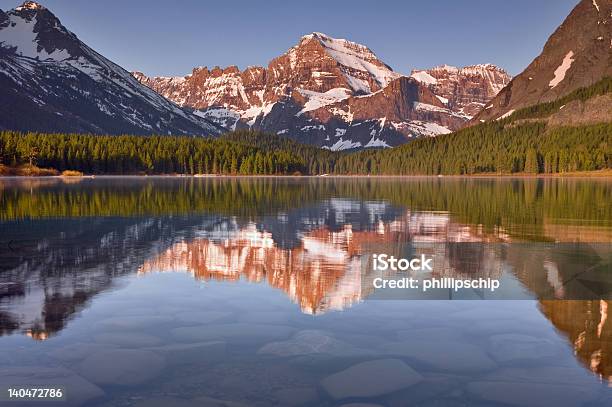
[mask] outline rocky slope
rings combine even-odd
[[[481,64],[460,68],[444,65],[425,70],[413,70],[411,76],[429,88],[445,106],[455,112],[469,116],[474,116],[495,96],[510,82],[511,77],[503,70],[492,64]]]
[[[352,148],[397,146],[415,137],[439,135],[460,128],[474,115],[473,102],[486,103],[507,81],[507,75],[490,75],[491,84],[481,85],[486,89],[474,90],[477,85],[470,83],[471,89],[459,89],[467,80],[457,84],[451,102],[444,102],[445,91],[433,88],[419,80],[402,75],[394,71],[365,46],[346,40],[333,38],[321,33],[312,33],[301,38],[298,44],[270,62],[267,67],[250,67],[242,71],[235,67],[209,69],[205,67],[196,68],[187,77],[149,77],[139,72],[132,73],[138,80],[181,106],[197,109],[198,114],[228,128],[253,128],[288,136],[300,141],[335,150]]]
[[[218,126],[179,107],[141,84],[128,72],[91,49],[66,28],[61,23],[49,10],[32,1],[26,1],[23,5],[7,12],[0,11],[0,116],[0,129],[53,132],[76,132],[120,134],[164,134],[215,135],[223,131]]]
[[[492,120],[508,116],[517,109],[541,103],[553,101],[579,88],[587,87],[612,74],[612,0],[582,0],[551,36],[545,44],[541,54],[520,74],[515,77],[477,116],[473,122]],[[608,106],[608,112],[612,111],[612,106]]]

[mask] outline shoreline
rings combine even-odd
[[[111,179],[116,178],[183,178],[206,179],[241,178],[281,178],[302,179],[313,178],[322,179],[331,178],[335,179],[342,178],[368,178],[373,179],[396,178],[408,178],[406,179],[427,178],[446,179],[450,178],[497,179],[552,179],[575,178],[602,179],[608,179],[612,180],[612,171],[594,171],[592,172],[575,172],[559,174],[526,174],[522,173],[510,174],[491,174],[487,173],[475,174],[449,175],[369,175],[359,174],[351,175],[347,174],[321,175],[245,175],[238,174],[234,175],[227,174],[219,175],[208,174],[204,175],[164,174],[143,175],[139,174],[102,174],[75,176],[51,175],[0,175],[0,180],[5,179],[54,179],[71,180],[105,178]]]
[[[75,170],[65,170],[61,172],[53,168],[43,168],[35,166],[9,167],[0,163],[0,178],[42,178],[79,179],[86,178],[90,179],[97,178],[124,178],[128,177],[137,178],[256,178],[374,178],[502,178],[515,178],[519,179],[538,178],[597,178],[601,179],[612,178],[612,169],[604,169],[589,171],[578,171],[559,173],[498,173],[448,174],[429,175],[425,174],[408,174],[404,175],[384,174],[379,175],[365,174],[324,174],[314,175],[292,174],[179,174],[175,173],[167,174],[145,174],[141,173],[127,174],[88,174]]]

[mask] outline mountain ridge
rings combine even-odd
[[[218,126],[179,107],[136,81],[130,73],[90,48],[69,31],[51,11],[36,2],[27,1],[20,6],[0,14],[0,84],[4,90],[0,96],[0,128],[29,131],[62,131],[92,133],[109,133],[203,135],[217,135],[222,131]]]
[[[444,104],[452,109],[471,117],[480,112],[487,102],[491,99],[509,83],[511,77],[505,70],[489,63],[458,67],[447,65],[441,65],[425,70],[413,70],[410,76],[418,80],[430,88]]]
[[[580,88],[591,86],[605,77],[612,76],[612,0],[581,0],[548,39],[544,45],[541,53],[494,98],[485,107],[473,120],[472,125],[480,122],[501,119],[522,108],[559,99]]]
[[[442,95],[437,95],[428,84],[394,71],[366,46],[344,39],[336,39],[322,33],[315,32],[301,37],[297,44],[278,57],[272,59],[267,67],[251,66],[241,71],[236,65],[223,68],[196,67],[191,74],[181,77],[149,77],[138,71],[132,73],[141,82],[181,106],[195,109],[196,113],[230,129],[254,129],[291,137],[299,141],[334,150],[369,147],[387,147],[400,145],[414,138],[448,133],[462,127],[472,116],[466,112],[449,108]],[[475,96],[481,100],[484,96],[491,97],[490,92],[483,91]],[[492,79],[504,84],[507,78],[501,75]],[[493,69],[493,65],[476,65],[489,69]]]

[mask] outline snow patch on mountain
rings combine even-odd
[[[451,114],[451,113],[448,109],[421,102],[414,102],[413,105],[415,110],[420,111],[428,111],[446,113]]]
[[[436,96],[442,103],[447,104],[448,104],[449,100],[447,98],[437,95]]]
[[[323,125],[321,124],[319,125],[310,125],[304,126],[299,130],[306,131],[320,130],[324,130],[327,128]]]
[[[298,92],[307,99],[302,110],[299,111],[295,116],[299,116],[306,112],[314,110],[327,105],[332,104],[345,99],[351,95],[351,91],[345,88],[335,88],[323,93],[311,91],[303,89],[297,89]]]
[[[205,111],[195,110],[194,114],[200,117],[204,118],[232,131],[236,129],[237,122],[239,121],[240,117],[238,113],[228,109],[219,107],[218,108],[214,107],[206,110]]]
[[[368,143],[363,147],[367,148],[389,148],[390,146],[384,141],[374,136],[372,136],[372,137]]]
[[[342,128],[336,128],[335,131],[335,137],[340,137],[346,134],[347,130]]]
[[[338,141],[331,146],[323,146],[322,148],[331,150],[332,151],[340,151],[349,149],[358,148],[362,146],[361,142],[354,142],[350,140],[345,140],[341,137]]]
[[[340,108],[336,107],[332,107],[330,110],[330,113],[341,118],[344,122],[348,123],[352,123],[354,116],[352,112],[351,114],[350,107],[349,105],[348,110],[344,110]]]
[[[34,31],[37,23],[37,17],[35,16],[30,19],[17,15],[9,14],[9,25],[2,30],[2,36],[0,36],[0,45],[4,48],[14,48],[16,53],[21,56],[32,58],[38,58],[42,60],[48,60],[61,61],[71,57],[67,50],[55,50],[49,54],[43,49],[38,50],[40,47],[37,41],[38,34]],[[24,6],[16,9],[22,10],[27,9],[33,10],[34,8]]]
[[[554,72],[554,78],[549,82],[549,86],[552,88],[556,87],[560,83],[562,82],[565,77],[566,73],[569,69],[574,61],[573,57],[574,55],[573,51],[570,50],[565,56],[563,60],[559,66]]]
[[[361,94],[371,94],[371,89],[369,83],[365,80],[354,77],[349,74],[345,73],[342,75],[344,75],[349,85],[356,93]]]
[[[428,122],[417,120],[413,120],[406,122],[391,122],[391,124],[395,129],[410,132],[412,137],[424,136],[433,137],[439,135],[451,133],[451,130],[444,126],[432,122]]]
[[[246,124],[250,127],[254,125],[256,121],[260,116],[263,118],[269,114],[276,103],[265,103],[260,106],[254,106],[241,113],[242,118],[249,119]]]
[[[412,77],[418,81],[425,84],[435,84],[437,83],[437,79],[432,76],[428,73],[424,71],[419,71],[411,74],[411,78]]]

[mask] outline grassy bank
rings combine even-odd
[[[58,170],[51,168],[41,168],[34,165],[24,164],[26,165],[12,166],[7,166],[0,164],[0,176],[24,176],[28,177],[49,176],[56,176],[60,174]]]

